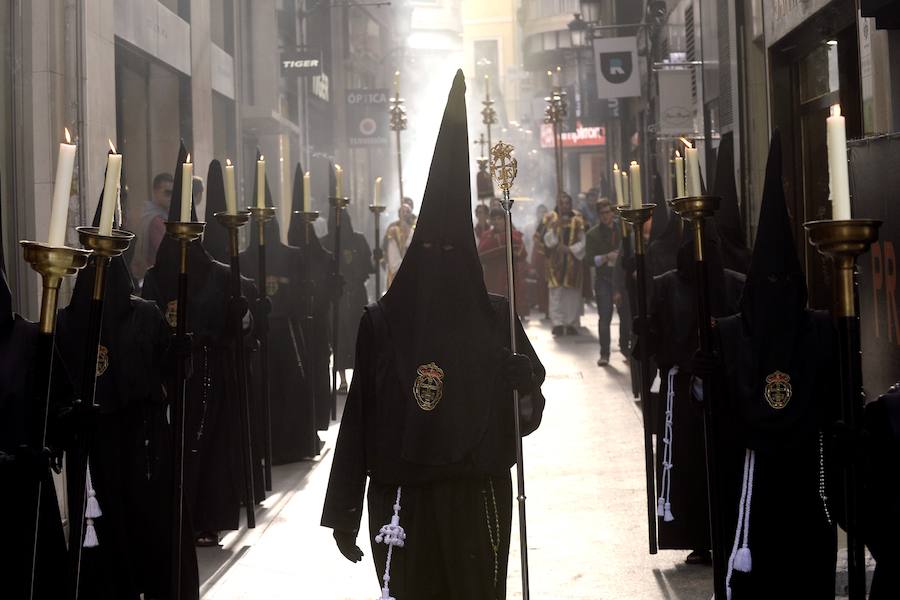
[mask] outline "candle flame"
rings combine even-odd
[[[679,150],[676,149],[675,153],[675,157],[676,159],[681,158],[681,156]]]
[[[638,161],[631,161],[630,164],[630,166],[639,166],[637,162]]]
[[[67,144],[71,144],[71,136],[69,131],[68,128],[64,128],[66,142]]]
[[[109,148],[114,155],[116,153],[116,149],[111,139],[108,139]]]
[[[231,163],[230,159],[226,159],[226,166],[232,166],[232,161]]]
[[[614,163],[613,171],[618,171],[620,170],[618,164],[616,163]]]
[[[680,137],[679,140],[688,148],[693,148],[693,146],[692,142],[687,139],[683,137]]]
[[[378,185],[379,184],[383,181],[383,178],[380,176],[378,176],[375,181]]]
[[[187,164],[191,163],[191,156],[192,155],[188,154],[186,159],[185,164]]]
[[[839,102],[838,104],[835,104],[830,107],[830,115],[833,117],[837,117],[841,116],[841,110]]]
[[[265,158],[264,155],[260,155],[260,159],[259,157],[258,162],[265,162]]]
[[[341,165],[337,164],[335,164],[335,168],[334,169],[336,173],[340,173],[342,172],[342,168]]]

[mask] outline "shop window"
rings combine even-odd
[[[833,41],[818,46],[801,60],[799,67],[800,85],[800,102],[807,102],[814,100],[830,93],[839,91],[838,50],[837,41]]]

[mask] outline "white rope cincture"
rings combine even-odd
[[[672,454],[673,436],[673,407],[675,395],[675,377],[679,370],[677,365],[670,368],[668,372],[668,385],[666,401],[665,424],[664,428],[662,468],[663,467],[660,495],[657,505],[657,516],[663,518],[664,522],[672,522],[675,518],[671,511],[671,471],[673,467]]]
[[[730,600],[732,595],[731,580],[734,570],[747,573],[752,571],[752,557],[749,545],[750,516],[752,504],[753,482],[755,467],[755,451],[746,448],[745,453],[742,488],[733,547],[728,562],[726,581],[727,600]]]
[[[86,500],[84,516],[86,520],[83,544],[83,548],[93,548],[98,546],[99,542],[94,524],[94,520],[102,516],[102,512],[99,505],[93,485],[91,476],[89,458],[88,460],[86,470],[85,490],[86,494]]]
[[[400,503],[402,490],[402,486],[398,486],[395,503],[393,506],[394,513],[389,524],[382,526],[379,532],[375,537],[375,543],[385,543],[388,547],[388,551],[386,561],[385,572],[383,576],[383,583],[382,594],[378,600],[397,600],[390,595],[389,583],[390,581],[390,571],[392,558],[392,554],[394,547],[400,548],[404,547],[406,536],[405,530],[399,525],[400,520],[399,513],[401,509]]]

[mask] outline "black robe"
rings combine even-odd
[[[5,540],[0,551],[0,596],[11,599],[28,598],[32,561],[32,544],[38,481],[41,481],[41,495],[35,600],[55,600],[66,597],[66,546],[55,486],[49,469],[38,473],[15,458],[19,447],[33,443],[28,435],[37,421],[34,413],[36,386],[45,384],[36,380],[40,371],[35,365],[39,334],[37,325],[15,315],[8,324],[0,320],[0,491],[0,514],[5,516]],[[48,447],[58,454],[67,443],[68,425],[62,417],[74,398],[70,382],[58,353],[54,365],[48,428]]]
[[[752,570],[748,573],[734,571],[731,582],[733,600],[799,598],[814,600],[834,599],[835,589],[836,530],[833,524],[841,512],[835,502],[839,476],[831,459],[830,426],[835,418],[840,394],[835,333],[831,318],[826,313],[804,310],[798,313],[794,347],[788,354],[789,364],[781,368],[790,378],[791,398],[783,408],[776,409],[766,397],[766,391],[777,404],[778,392],[755,362],[751,331],[742,313],[718,320],[716,329],[724,369],[723,380],[727,393],[716,398],[720,476],[720,497],[727,557],[731,549],[739,511],[746,448],[756,453],[750,517],[749,544],[752,555]],[[821,459],[829,504],[830,523],[819,491]]]
[[[155,303],[131,296],[118,311],[109,300],[104,308],[104,325],[101,331],[101,362],[96,383],[95,400],[100,407],[89,452],[91,478],[103,515],[94,521],[99,543],[97,547],[83,549],[80,590],[81,597],[94,599],[137,600],[141,593],[150,598],[165,598],[169,593],[171,505],[173,479],[172,448],[173,434],[167,419],[168,403],[163,387],[164,372],[168,362],[169,330]],[[61,352],[79,386],[84,349],[83,324],[88,316],[73,303],[60,312],[57,334]],[[199,586],[196,557],[192,536],[187,526],[182,545],[182,599],[199,598]],[[134,532],[141,532],[139,540],[135,541]],[[70,480],[70,493],[75,487]]]
[[[241,444],[239,407],[234,378],[235,369],[227,320],[226,306],[229,295],[229,272],[227,267],[208,258],[195,242],[189,251],[188,331],[192,333],[192,376],[187,380],[185,428],[185,498],[193,519],[194,530],[200,532],[238,529],[242,489]],[[166,274],[160,282],[159,265],[154,265],[145,276],[142,295],[156,302],[174,333],[177,315],[177,276]],[[174,389],[175,382],[167,382],[167,388]]]
[[[266,249],[266,287],[272,310],[268,315],[268,373],[272,456],[274,464],[282,464],[316,456],[321,449],[316,429],[316,407],[310,384],[306,377],[311,376],[306,337],[300,325],[303,314],[303,295],[298,284],[301,257],[299,249],[283,245],[277,238],[277,229],[270,227]],[[241,270],[256,282],[258,278],[259,259],[256,239],[254,235],[247,251],[241,255]],[[263,326],[261,313],[255,322]],[[255,361],[256,370],[261,370],[261,363]],[[258,381],[254,383],[255,392],[259,391]],[[248,298],[252,306],[256,298]]]
[[[365,285],[368,278],[374,271],[370,246],[363,235],[353,231],[342,230],[340,269],[340,274],[344,280],[344,289],[339,306],[339,334],[337,353],[335,359],[336,368],[340,370],[354,368],[354,357],[356,335],[360,317],[368,301]],[[330,232],[322,240],[322,245],[332,253],[334,249],[334,235]],[[345,228],[350,225],[348,218],[343,224]]]
[[[427,466],[402,459],[404,416],[409,395],[401,389],[395,356],[380,305],[368,306],[360,324],[356,358],[358,362],[344,411],[322,517],[322,526],[355,533],[359,529],[367,476],[370,480],[368,493],[369,527],[379,584],[384,570],[386,547],[373,541],[380,527],[390,521],[398,485],[402,487],[400,520],[409,535],[407,546],[393,552],[391,592],[397,600],[466,598],[470,600],[491,600],[504,597],[512,510],[511,466],[515,463],[515,435],[511,397],[505,395],[490,409],[487,430],[478,446],[460,463]],[[520,325],[517,333],[518,351],[531,357],[535,388],[522,399],[522,425],[525,436],[538,428],[545,403],[539,389],[546,373]],[[490,296],[498,329],[508,327],[508,306],[504,297]]]
[[[673,521],[658,520],[659,548],[697,550],[710,549],[708,504],[702,405],[694,400],[691,390],[691,361],[698,347],[696,297],[691,270],[694,264],[683,264],[681,269],[675,269],[654,278],[653,302],[650,307],[651,331],[650,352],[660,370],[661,385],[653,427],[657,437],[657,498],[665,496],[665,490],[660,489],[663,481],[667,398],[669,392],[670,370],[677,366],[678,372],[671,377],[674,388],[672,411],[672,430],[670,499]],[[725,269],[711,280],[711,310],[715,318],[737,313],[744,276]]]

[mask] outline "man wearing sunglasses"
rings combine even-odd
[[[164,223],[167,219],[173,190],[173,178],[171,174],[164,172],[156,175],[153,180],[151,198],[144,202],[143,212],[141,216],[140,227],[135,238],[136,247],[131,264],[132,275],[138,281],[142,280],[147,269],[154,264],[158,246],[166,234]]]

